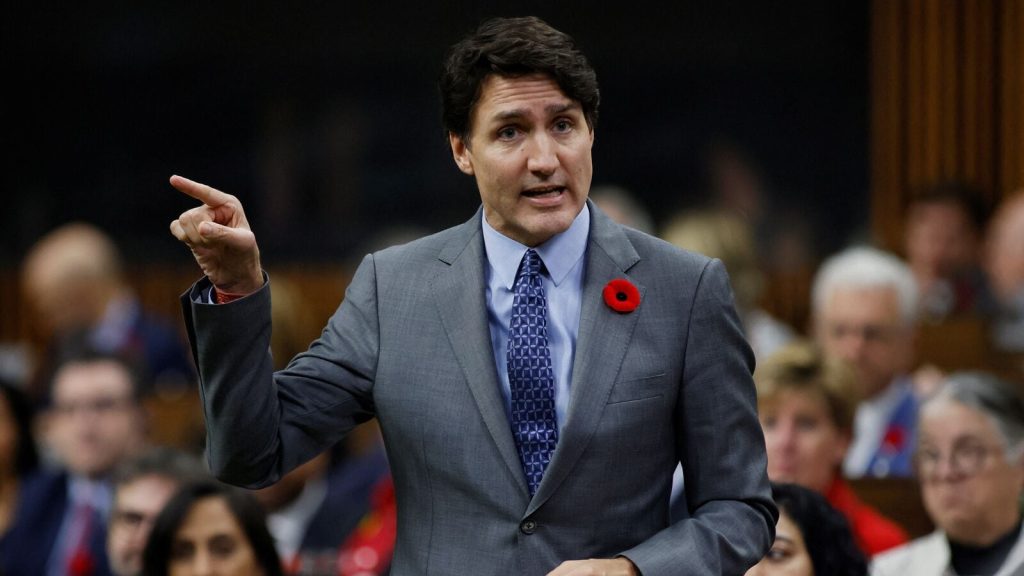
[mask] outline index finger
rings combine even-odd
[[[209,206],[214,207],[224,204],[230,200],[230,195],[209,186],[188,179],[177,175],[172,175],[169,180],[171,185],[178,190],[203,203]]]

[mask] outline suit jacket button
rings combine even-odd
[[[527,535],[531,535],[535,532],[537,527],[537,523],[533,520],[526,520],[521,523],[520,528],[521,532]]]

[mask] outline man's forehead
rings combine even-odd
[[[894,318],[899,312],[899,295],[896,287],[889,285],[867,285],[865,286],[837,286],[829,292],[825,305],[825,313],[830,314],[841,314],[845,312],[859,312],[874,311],[891,313]]]
[[[123,504],[125,500],[129,500],[133,504],[141,499],[147,502],[155,502],[160,496],[169,495],[177,489],[178,482],[171,478],[160,474],[147,474],[124,483],[117,487],[116,494],[116,500],[119,504]]]
[[[474,107],[474,114],[480,113],[482,109],[487,109],[488,118],[527,113],[527,106],[541,105],[545,113],[557,113],[572,109],[581,109],[580,103],[566,95],[554,79],[544,74],[532,74],[520,76],[509,76],[493,74],[487,76],[481,84],[480,96]]]
[[[72,362],[62,367],[54,377],[54,397],[68,394],[98,396],[109,392],[111,388],[119,389],[124,388],[130,391],[131,387],[132,376],[126,367],[114,360],[103,359],[94,361],[80,362]]]

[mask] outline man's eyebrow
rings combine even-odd
[[[499,112],[492,118],[495,120],[502,121],[519,119],[527,116],[527,111],[524,109],[513,109]]]
[[[546,107],[545,110],[549,115],[554,115],[581,108],[580,104],[574,101],[570,101],[559,104],[553,104]]]
[[[493,120],[500,121],[516,120],[528,116],[529,113],[527,109],[518,108],[499,112],[493,116]],[[557,115],[572,110],[581,108],[580,104],[574,101],[552,104],[545,107],[546,114],[551,115]]]

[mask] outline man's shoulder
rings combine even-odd
[[[625,226],[616,225],[636,252],[640,259],[637,265],[639,269],[657,273],[683,274],[687,276],[700,275],[714,259],[699,253],[683,249],[657,237]]]
[[[373,258],[377,263],[405,265],[415,261],[433,261],[441,258],[446,251],[458,250],[465,247],[479,232],[479,219],[475,217],[468,221],[408,242],[388,247],[373,253]]]
[[[29,474],[22,482],[22,500],[41,500],[53,502],[53,498],[58,497],[61,501],[65,497],[70,477],[65,471],[40,468]]]

